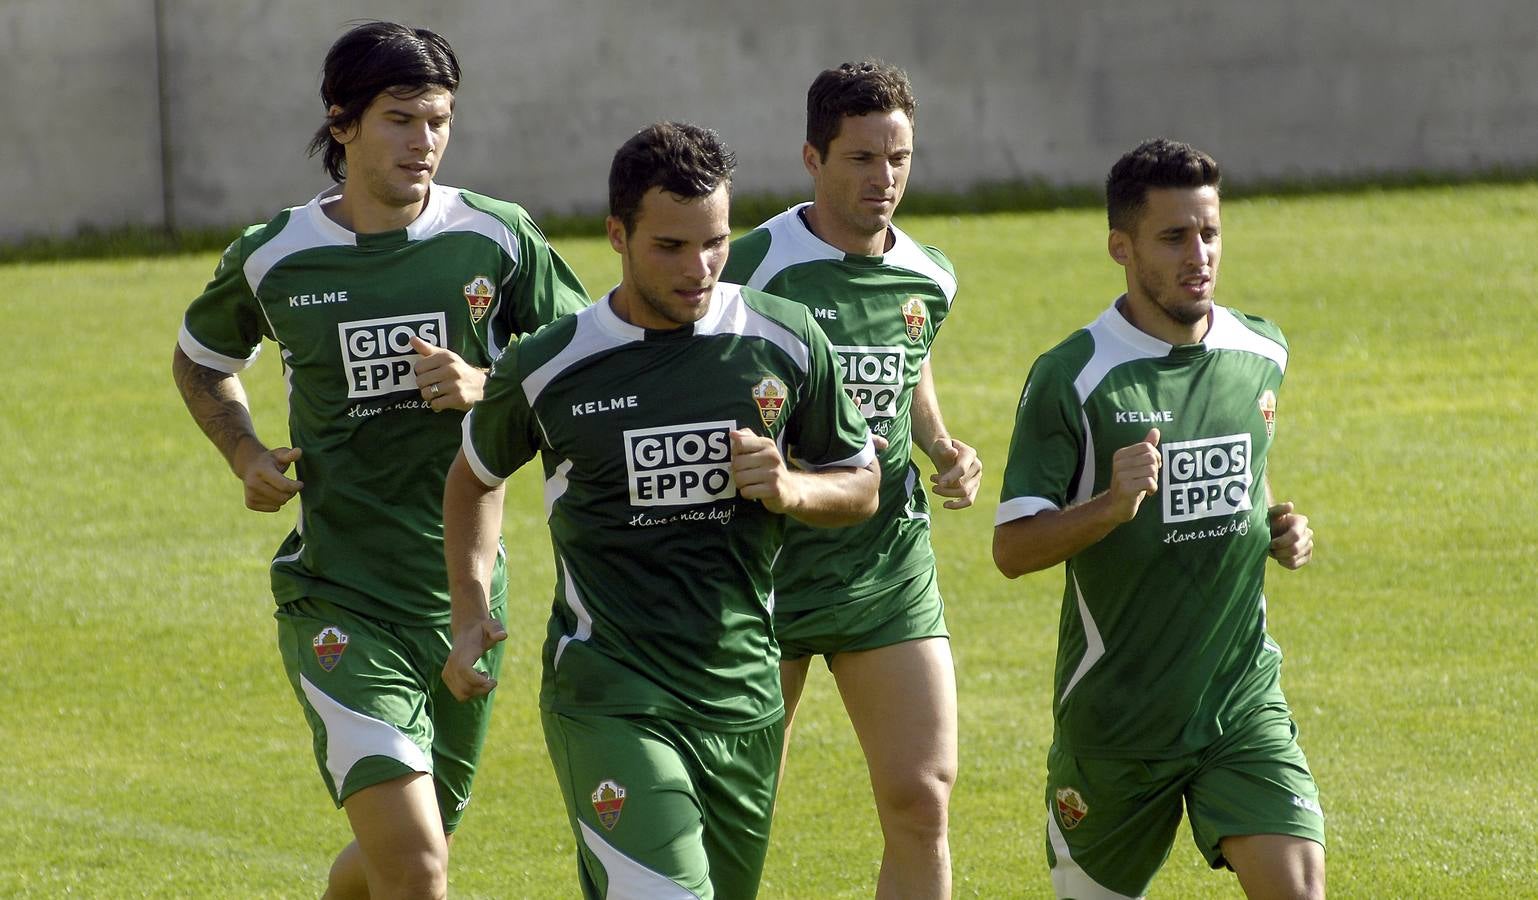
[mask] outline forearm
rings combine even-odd
[[[916,387],[910,410],[911,437],[913,444],[928,456],[932,456],[935,442],[949,436],[944,423],[929,362],[927,359],[921,366],[919,382]]]
[[[814,472],[792,471],[787,476],[795,482],[795,502],[784,509],[786,514],[805,524],[820,527],[839,527],[856,524],[875,514],[879,501],[879,464],[874,463],[864,468],[834,468]]]
[[[206,367],[194,362],[177,346],[173,358],[173,377],[186,407],[196,423],[225,459],[232,471],[239,475],[243,458],[267,451],[257,436],[244,389],[237,376]]]
[[[502,487],[487,488],[472,471],[461,452],[454,461],[445,484],[444,509],[445,560],[451,597],[451,630],[456,634],[465,627],[489,619],[491,580],[494,567],[505,491]]]
[[[996,525],[993,540],[993,555],[996,566],[1006,577],[1011,578],[1052,567],[1079,553],[1101,540],[1120,524],[1107,493],[1103,493],[1084,503],[1061,510],[1046,510],[1033,515]]]

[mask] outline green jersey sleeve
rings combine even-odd
[[[588,296],[576,274],[551,246],[543,233],[526,213],[519,207],[520,227],[515,229],[519,242],[519,262],[509,287],[510,304],[507,309],[513,334],[531,333],[544,324],[581,309],[589,304]]]
[[[838,358],[830,343],[813,322],[804,307],[796,307],[802,314],[809,353],[805,401],[797,404],[788,432],[787,445],[797,463],[809,469],[849,466],[864,467],[875,458],[867,422],[847,392],[843,390]]]
[[[260,352],[262,338],[271,334],[264,315],[245,275],[244,268],[247,257],[263,230],[263,226],[253,226],[229,245],[222,255],[211,280],[185,313],[179,344],[190,359],[205,367],[232,374],[242,371],[254,363]]]
[[[1085,456],[1085,435],[1079,403],[1073,382],[1056,359],[1045,355],[1034,364],[1029,374],[1016,411],[1015,424],[1007,457],[996,524],[1030,516],[1045,510],[1062,509],[1081,498],[1072,496],[1072,486],[1081,479]]]
[[[464,437],[462,445],[467,461],[479,479],[490,487],[498,486],[520,467],[531,459],[540,447],[538,425],[524,389],[518,358],[518,345],[514,344],[497,361],[486,384],[486,393],[465,418],[463,423]]]

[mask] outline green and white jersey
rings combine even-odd
[[[608,298],[525,339],[496,364],[485,397],[465,420],[464,452],[481,481],[495,486],[538,452],[542,456],[547,512],[558,577],[543,658],[542,708],[565,715],[653,715],[716,730],[747,730],[771,724],[782,711],[777,648],[773,637],[771,565],[781,543],[785,518],[739,496],[730,468],[729,431],[740,426],[768,436],[808,467],[867,466],[875,455],[864,420],[839,387],[837,358],[804,308],[752,289],[721,283],[701,321],[673,331],[644,331],[615,316]]]
[[[1067,561],[1055,678],[1055,738],[1067,752],[1082,756],[1168,758],[1208,746],[1275,676],[1281,652],[1266,634],[1263,578],[1269,538],[1264,480],[1275,421],[1276,396],[1287,362],[1288,348],[1279,328],[1262,319],[1215,306],[1204,342],[1172,347],[1132,327],[1115,306],[1035,361],[1020,400],[996,522],[1002,523],[1083,502],[1108,488],[1113,454],[1159,428],[1162,463],[1159,492],[1144,499],[1135,518]]]
[[[336,224],[321,208],[341,196],[338,187],[247,231],[226,249],[212,280],[186,312],[178,344],[194,363],[235,374],[255,362],[264,336],[278,343],[288,390],[290,442],[302,451],[295,477],[303,481],[296,527],[278,550],[271,569],[274,596],[279,604],[310,595],[389,622],[441,625],[450,618],[442,542],[442,492],[458,443],[461,412],[434,413],[419,395],[410,336],[457,352],[470,364],[486,368],[516,336],[587,305],[582,285],[520,206],[435,184],[423,211],[407,229],[359,235]]]
[[[938,249],[920,245],[893,225],[894,245],[882,257],[847,254],[814,235],[802,215],[810,203],[789,209],[733,242],[723,278],[788,298],[808,307],[837,352],[844,386],[875,433],[890,441],[879,455],[882,471],[879,512],[868,521],[849,528],[829,530],[788,522],[785,548],[775,568],[777,606],[784,611],[803,610],[869,595],[935,566],[929,535],[929,505],[918,468],[911,460],[911,406],[920,371],[955,296],[957,284],[951,264]]]

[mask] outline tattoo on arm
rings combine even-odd
[[[206,367],[193,361],[178,347],[173,358],[173,375],[186,407],[204,433],[234,470],[235,453],[244,440],[258,440],[244,390],[237,376]]]

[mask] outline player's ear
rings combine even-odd
[[[1112,259],[1120,265],[1126,266],[1130,257],[1130,247],[1131,241],[1130,236],[1118,229],[1111,229],[1108,238],[1108,252]]]
[[[626,251],[627,236],[624,224],[619,218],[611,215],[605,219],[607,237],[612,248],[618,253],[623,255]]]
[[[329,127],[330,134],[337,142],[345,145],[355,137],[359,123],[355,121],[344,129],[334,126]],[[328,109],[327,113],[328,119],[333,119],[343,110],[339,105],[333,104]]]
[[[809,142],[805,142],[803,146],[803,164],[807,171],[814,179],[818,176],[822,161],[821,154]]]

